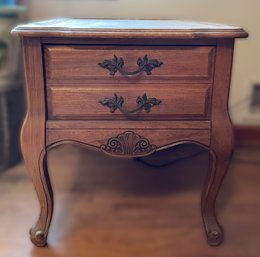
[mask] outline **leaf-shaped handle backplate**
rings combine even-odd
[[[100,104],[109,108],[111,113],[113,113],[118,109],[123,113],[127,115],[130,114],[134,114],[139,113],[143,108],[147,113],[150,112],[152,107],[160,104],[162,101],[155,98],[154,97],[150,98],[147,97],[146,93],[142,96],[143,97],[139,96],[136,99],[137,107],[131,110],[126,110],[123,106],[124,102],[124,98],[122,96],[118,96],[116,93],[112,98],[106,98],[104,99],[99,101]]]
[[[110,74],[110,75],[114,76],[118,70],[123,76],[131,76],[139,74],[145,71],[147,75],[151,75],[154,68],[160,67],[163,63],[164,62],[161,62],[156,59],[149,59],[147,55],[146,54],[143,58],[139,57],[137,61],[138,69],[135,71],[125,71],[124,68],[124,61],[122,57],[118,58],[115,54],[112,59],[108,60],[105,60],[97,65],[105,69],[109,70]]]

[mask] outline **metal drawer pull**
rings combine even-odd
[[[116,93],[112,98],[106,98],[102,100],[101,100],[98,102],[104,106],[106,106],[111,110],[109,111],[113,113],[118,109],[123,113],[126,115],[130,114],[134,114],[138,113],[143,109],[148,113],[150,112],[152,107],[156,105],[159,105],[162,101],[155,98],[148,98],[145,92],[144,95],[142,97],[138,96],[136,100],[137,106],[135,109],[131,110],[126,110],[123,106],[124,102],[124,98],[122,96],[118,96]]]
[[[138,69],[135,71],[129,72],[124,70],[124,61],[122,57],[118,58],[115,54],[114,57],[110,60],[104,60],[103,62],[98,64],[100,66],[105,69],[107,69],[110,71],[110,75],[114,76],[117,71],[118,71],[124,76],[129,76],[136,75],[145,71],[147,75],[151,75],[152,73],[151,71],[155,68],[159,67],[164,63],[159,61],[156,59],[151,59],[149,60],[147,55],[146,54],[143,58],[139,57],[137,61]]]

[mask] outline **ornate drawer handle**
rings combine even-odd
[[[115,54],[114,57],[110,60],[105,60],[101,63],[97,64],[100,66],[105,69],[107,69],[110,71],[110,75],[114,76],[117,71],[118,71],[124,76],[130,76],[138,74],[142,72],[146,72],[147,75],[151,75],[152,73],[151,71],[155,68],[159,67],[164,63],[162,62],[161,62],[156,59],[151,59],[149,60],[147,55],[146,54],[143,58],[139,57],[137,61],[138,69],[135,71],[130,72],[123,70],[124,62],[123,58],[118,58]]]
[[[124,115],[139,113],[143,108],[147,113],[150,112],[152,107],[156,105],[159,105],[162,101],[155,98],[148,98],[145,92],[144,95],[142,97],[138,96],[136,100],[137,106],[135,109],[131,110],[126,110],[123,106],[124,102],[124,98],[122,96],[118,96],[116,93],[112,98],[106,98],[102,100],[101,100],[98,102],[104,106],[107,106],[110,110],[110,112],[114,113],[118,108],[122,113],[126,114]]]

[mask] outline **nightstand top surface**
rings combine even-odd
[[[22,36],[48,37],[52,36],[59,37],[102,37],[106,36],[127,38],[128,37],[135,37],[139,38],[148,37],[183,38],[231,38],[248,37],[247,33],[241,28],[227,25],[211,23],[176,20],[130,20],[108,19],[77,19],[61,18],[59,19],[55,19],[30,23],[24,25],[20,25],[13,29],[13,33]]]

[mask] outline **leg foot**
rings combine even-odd
[[[207,232],[207,236],[208,244],[211,246],[218,246],[223,242],[224,236],[223,230],[221,226],[220,227],[219,225],[218,230],[212,230]]]
[[[36,228],[32,228],[30,231],[30,236],[32,243],[38,247],[43,247],[47,245],[47,235],[43,230]]]

